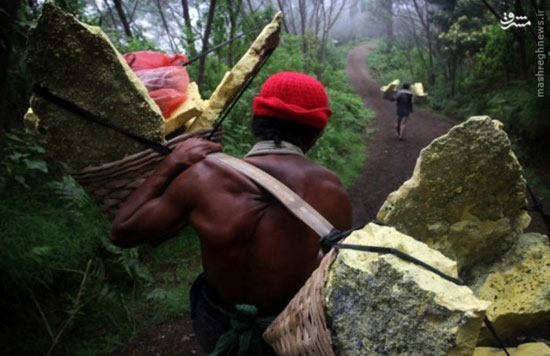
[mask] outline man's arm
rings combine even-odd
[[[191,138],[178,145],[172,154],[165,158],[149,178],[137,189],[133,192],[120,209],[113,223],[110,236],[112,242],[116,245],[123,247],[131,247],[145,242],[149,242],[156,245],[177,233],[187,222],[189,213],[192,207],[190,199],[185,199],[185,192],[171,191],[167,190],[178,177],[178,182],[186,178],[182,175],[186,169],[205,158],[210,153],[220,151],[221,145],[201,139]]]

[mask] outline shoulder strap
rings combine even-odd
[[[314,231],[321,237],[329,235],[334,228],[328,220],[327,220],[305,201],[285,185],[264,171],[244,161],[220,152],[208,155],[207,157],[212,158],[240,172],[267,190],[275,197],[297,217]]]

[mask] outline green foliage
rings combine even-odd
[[[155,283],[147,286],[143,291],[144,300],[139,312],[145,315],[149,323],[159,322],[171,316],[177,316],[189,310],[189,291],[193,282],[202,270],[200,259],[200,247],[199,240],[192,228],[187,227],[176,237],[155,248],[144,246],[142,250],[143,254],[142,258],[155,276]]]
[[[28,180],[35,182],[43,178],[48,172],[47,164],[44,159],[45,151],[43,148],[33,142],[27,135],[19,134],[14,132],[5,134],[5,155],[3,160],[0,164],[4,173],[0,177],[0,190],[5,190],[7,185],[18,184],[29,190]]]
[[[58,178],[50,173],[55,170],[45,161],[44,150],[23,133],[13,131],[7,134],[4,148],[5,158],[2,163],[2,180],[5,184],[0,192],[0,225],[2,250],[0,248],[0,292],[3,296],[0,311],[4,317],[0,338],[3,354],[42,352],[49,349],[52,343],[48,328],[54,336],[59,333],[61,342],[55,348],[72,354],[76,343],[84,348],[88,342],[92,343],[104,337],[106,332],[115,330],[119,333],[128,333],[130,320],[121,298],[121,286],[130,285],[138,281],[151,282],[151,277],[146,268],[138,262],[137,250],[121,250],[111,245],[107,238],[109,225],[85,192],[71,177],[64,175]],[[78,336],[91,332],[85,343]],[[103,332],[98,333],[97,325],[103,325]],[[33,335],[33,341],[29,342],[28,335]]]
[[[386,84],[396,79],[400,79],[401,82],[414,82],[413,76],[408,68],[408,63],[411,57],[415,56],[416,54],[413,49],[409,54],[409,52],[394,45],[394,46],[389,47],[386,41],[379,41],[377,46],[373,52],[368,56],[367,63],[370,69],[379,80],[382,83]],[[415,66],[412,72],[417,73],[423,71],[417,62],[411,65]]]

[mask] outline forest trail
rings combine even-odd
[[[426,146],[434,139],[445,133],[457,123],[441,115],[428,111],[415,108],[408,121],[403,141],[399,141],[396,136],[396,112],[395,103],[383,99],[380,90],[380,85],[371,75],[366,64],[366,58],[376,45],[368,44],[353,49],[349,54],[347,60],[347,73],[350,79],[350,83],[357,93],[362,99],[365,106],[375,112],[376,116],[374,126],[375,130],[369,145],[364,169],[357,181],[349,190],[353,208],[353,219],[354,225],[365,223],[375,218],[378,211],[388,195],[399,188],[401,184],[411,177],[420,150]]]
[[[368,69],[366,58],[375,47],[372,43],[352,49],[347,58],[347,73],[353,88],[362,99],[365,106],[375,112],[376,118],[373,125],[375,130],[367,149],[367,159],[361,175],[349,190],[349,194],[352,201],[354,226],[368,222],[376,218],[376,214],[388,195],[399,188],[401,184],[411,177],[416,161],[421,149],[428,145],[432,140],[446,133],[450,128],[459,123],[442,115],[415,107],[413,112],[407,124],[404,141],[399,141],[396,136],[396,113],[395,103],[383,99],[380,90],[381,84],[374,79]],[[531,223],[525,231],[548,235],[549,233],[539,213],[528,212],[532,219]],[[547,201],[540,200],[546,212],[550,211]],[[528,197],[529,207],[533,206],[532,199]]]
[[[395,131],[396,118],[395,111],[395,103],[382,99],[380,84],[375,81],[369,72],[366,63],[366,56],[374,49],[374,45],[365,45],[355,48],[349,53],[347,61],[347,72],[352,86],[362,99],[365,106],[376,112],[376,119],[373,125],[376,130],[371,139],[364,168],[358,179],[349,191],[352,202],[354,225],[367,222],[375,218],[377,212],[389,193],[394,191],[411,176],[420,150],[436,138],[445,133],[457,123],[439,114],[415,108],[408,123],[404,141],[398,141]],[[126,344],[109,354],[109,356],[133,356],[156,355],[170,356],[183,355],[205,355],[197,344],[189,315],[185,314],[179,317],[171,319],[142,331]],[[531,215],[535,219],[528,230],[546,233],[539,217]]]

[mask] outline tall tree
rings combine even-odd
[[[414,7],[416,11],[417,16],[420,21],[427,42],[428,50],[429,68],[428,77],[428,81],[432,86],[435,82],[434,59],[434,50],[432,28],[432,23],[431,14],[429,10],[429,5],[425,0],[422,7],[418,0],[413,0]]]
[[[189,7],[189,0],[181,0],[183,14],[185,25],[187,48],[188,53],[192,56],[196,55],[195,40],[194,31],[191,20],[190,16]]]
[[[336,22],[343,10],[347,0],[340,0],[339,4],[337,0],[334,1],[329,1],[328,9],[325,8],[325,1],[322,1],[321,8],[323,15],[323,20],[321,39],[321,44],[319,52],[319,58],[322,63],[325,60],[326,50],[329,38],[330,31]]]
[[[204,52],[208,49],[209,43],[208,43],[210,35],[216,7],[216,0],[210,0],[207,21],[205,27],[204,34],[202,40],[202,52]],[[204,78],[204,74],[206,57],[204,56],[200,59],[199,66],[199,71],[197,79],[197,84],[200,86],[202,83]]]
[[[391,45],[394,39],[393,22],[393,0],[385,0],[383,1],[384,11],[386,15],[385,21],[386,23],[386,34],[387,42]]]
[[[302,40],[302,52],[307,55],[308,51],[308,44],[306,38],[306,33],[308,16],[307,12],[308,8],[306,1],[307,0],[298,0],[298,9],[300,21],[300,33]]]
[[[133,37],[132,32],[130,26],[130,24],[125,13],[125,11],[121,0],[113,0],[115,7],[121,21],[125,34],[129,37]]]
[[[235,37],[237,28],[237,20],[240,13],[241,12],[242,0],[227,0],[229,27],[229,38]],[[233,43],[230,43],[227,48],[227,63],[229,67],[232,67],[234,63],[233,54],[233,50],[234,46]]]
[[[12,1],[3,1],[0,6],[0,22],[2,25],[0,28],[0,106],[0,138],[2,137],[4,132],[8,127],[11,120],[7,111],[7,87],[8,69],[9,67],[12,48],[12,40],[14,28],[18,10],[24,1],[21,0],[16,0]]]
[[[179,49],[172,36],[169,25],[167,21],[163,11],[163,7],[161,4],[161,0],[157,0],[156,3],[158,11],[159,14],[164,28],[167,35],[168,41],[172,52],[177,53],[179,52]]]

